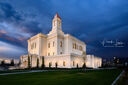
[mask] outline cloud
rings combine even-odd
[[[1,52],[3,52],[11,50],[12,49],[4,46],[1,46],[0,49]]]
[[[27,51],[23,48],[13,45],[0,41],[0,55],[1,53],[0,57],[4,57],[9,58],[7,57],[13,58],[11,57],[15,58],[19,58],[19,56],[25,54],[26,52]]]
[[[20,18],[22,17],[17,14],[17,13],[10,4],[6,3],[0,3],[0,13],[1,11],[0,16],[0,21],[5,21],[5,20],[9,22],[18,22],[19,20],[23,20]]]
[[[0,36],[2,41],[5,41],[11,44],[22,46],[25,46],[23,45],[27,46],[25,44],[27,44],[27,42],[26,42],[29,37],[38,33],[42,32],[42,28],[40,27],[40,23],[35,21],[28,21],[24,16],[19,14],[9,3],[4,3],[0,2],[0,13],[1,11],[0,16]]]
[[[40,23],[41,22],[35,21],[32,20],[33,16],[30,21],[27,17],[17,12],[15,8],[12,7],[9,3],[1,2],[0,3],[0,31],[0,52],[1,56],[3,56],[7,57],[7,56],[11,57],[13,56],[17,56],[18,57],[24,53],[28,52],[25,50],[27,46],[27,39],[31,37],[30,36],[34,35],[43,31],[42,30]],[[22,52],[24,50],[27,52]],[[16,52],[16,55],[15,54]]]
[[[4,30],[0,30],[0,34],[5,34],[8,33]]]

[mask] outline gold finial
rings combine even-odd
[[[58,13],[56,13],[55,17],[60,18],[61,19]]]

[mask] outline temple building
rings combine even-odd
[[[28,40],[28,53],[27,55],[23,55],[20,57],[21,63],[21,67],[23,68],[27,68],[28,66],[28,62],[30,62],[30,66],[33,67],[37,67],[37,63],[38,64],[40,68],[43,64],[45,67],[49,67],[65,68],[71,68],[82,67],[85,62],[87,67],[96,68],[100,67],[102,63],[102,59],[101,58],[90,55],[87,56],[86,53],[86,44],[80,40],[76,38],[69,34],[64,34],[64,32],[62,30],[62,24],[61,19],[58,14],[56,14],[53,19],[52,22],[52,30],[47,34],[40,33],[32,37]]]

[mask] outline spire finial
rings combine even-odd
[[[61,19],[58,13],[56,13],[55,17],[60,18]]]

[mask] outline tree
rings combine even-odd
[[[77,68],[79,68],[78,64],[77,63]]]
[[[45,68],[44,61],[44,56],[42,56],[42,69]]]
[[[49,64],[49,68],[51,68],[51,61]]]
[[[82,67],[85,68],[86,68],[86,64],[84,63]]]
[[[14,66],[14,60],[12,58],[10,65],[13,66]]]
[[[116,57],[114,57],[113,61],[115,66],[117,66],[117,64],[118,58]]]
[[[58,66],[57,61],[55,64],[56,69]]]
[[[86,68],[86,52],[84,50],[82,55],[84,60],[83,68]]]
[[[28,54],[28,68],[31,69],[30,57]]]
[[[5,65],[5,61],[3,59],[1,62],[2,67],[3,66]]]
[[[31,56],[31,67],[32,65],[32,54]]]
[[[39,68],[39,59],[37,57],[37,68]]]
[[[18,66],[22,65],[21,64],[21,60],[19,60]]]

